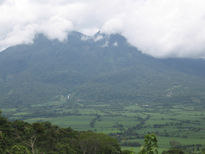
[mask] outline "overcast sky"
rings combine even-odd
[[[143,52],[156,57],[184,57],[205,58],[205,0],[0,0],[0,50],[4,49],[10,46],[23,43],[31,43],[36,33],[44,33],[48,38],[52,39],[56,38],[62,41],[66,38],[69,31],[75,30],[91,36],[98,31],[110,34],[113,33],[119,33],[127,38],[128,42],[140,49]]]

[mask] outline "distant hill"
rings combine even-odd
[[[139,103],[199,103],[205,101],[205,61],[201,59],[178,59],[174,58],[164,59],[158,59],[144,54],[134,47],[127,43],[126,39],[122,36],[118,34],[112,35],[107,35],[99,33],[92,37],[89,37],[77,32],[73,32],[68,35],[68,39],[62,43],[57,40],[49,40],[43,35],[37,35],[33,43],[29,45],[20,45],[11,47],[0,53],[0,107],[8,107],[12,106],[17,107],[46,103],[50,101],[58,100],[60,96],[65,96],[69,95],[72,102],[93,103],[111,103],[116,104]]]

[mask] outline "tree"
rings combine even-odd
[[[37,153],[34,151],[36,151],[35,148],[36,136],[32,136],[29,141],[30,142],[26,143],[31,149],[32,153],[33,154]]]
[[[124,150],[120,153],[123,154],[134,154],[134,152],[129,150]]]
[[[203,153],[201,154],[205,154],[205,148],[202,148],[201,152]]]
[[[21,145],[14,145],[9,152],[9,153],[14,154],[31,154],[27,148],[25,146]]]
[[[155,135],[153,134],[147,134],[145,137],[144,141],[144,145],[141,149],[139,153],[140,154],[158,154],[158,152],[157,147],[158,149],[157,139]]]
[[[162,154],[184,154],[184,152],[182,150],[178,149],[171,149],[167,151],[163,151]]]
[[[62,154],[77,154],[77,153],[74,149],[70,147],[70,145],[65,143],[65,144],[62,143],[60,144],[61,143],[57,144],[56,149],[57,149],[57,153]]]
[[[169,143],[172,149],[177,149],[181,147],[181,143],[177,141],[173,140],[172,139]]]
[[[121,150],[120,151],[120,147],[116,139],[113,138],[103,134],[99,134],[88,131],[89,132],[82,132],[80,135],[80,139],[79,144],[83,154],[98,154],[102,153],[111,154],[119,154]]]

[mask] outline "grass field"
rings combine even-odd
[[[98,104],[91,105],[80,103],[55,103],[51,102],[51,104],[33,106],[32,108],[16,109],[3,109],[4,114],[11,119],[20,119],[28,122],[43,121],[49,121],[54,124],[63,127],[71,127],[77,130],[91,130],[97,132],[102,132],[115,137],[119,140],[124,149],[130,149],[137,152],[143,143],[144,134],[153,133],[157,135],[159,147],[160,151],[167,149],[174,145],[170,143],[177,143],[179,147],[191,149],[195,151],[205,146],[205,109],[202,107],[195,107],[189,104],[185,105],[179,105],[175,104],[166,106],[162,104],[130,104],[124,107],[120,104],[116,105]]]

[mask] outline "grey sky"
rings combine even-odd
[[[23,43],[31,43],[36,33],[44,33],[48,38],[52,39],[57,38],[62,41],[65,39],[69,31],[75,30],[83,33],[89,35],[93,34],[100,30],[105,33],[120,33],[127,38],[130,43],[138,48],[145,53],[149,54],[156,57],[190,57],[205,58],[205,1],[203,0],[111,0],[59,0],[0,0],[0,48],[1,50],[10,46]]]

